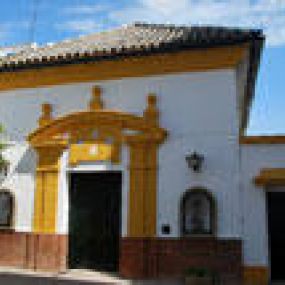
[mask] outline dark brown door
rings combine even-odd
[[[119,241],[121,229],[121,172],[104,172],[102,173],[77,173],[71,174],[70,181],[70,199],[69,222],[69,264],[70,268],[81,268],[112,271],[116,271],[118,266],[119,250]]]
[[[285,192],[268,192],[267,195],[268,222],[269,242],[269,247],[271,263],[271,279],[275,281],[280,280],[285,280],[285,269],[284,265],[285,255]]]

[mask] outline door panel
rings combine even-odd
[[[285,192],[268,192],[267,195],[268,222],[269,243],[269,247],[271,264],[271,280],[285,280],[285,270],[284,266],[285,258]]]
[[[121,229],[121,172],[105,172],[103,173],[81,173],[71,174],[70,183],[70,201],[69,224],[69,264],[70,268],[84,268],[102,270],[117,270],[119,254],[119,244]]]

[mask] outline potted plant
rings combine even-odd
[[[205,268],[188,268],[185,273],[185,284],[188,285],[213,285],[215,280],[214,274],[212,272]]]

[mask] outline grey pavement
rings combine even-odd
[[[97,284],[104,285],[109,284],[132,285],[153,285],[157,284],[166,285],[180,285],[184,284],[183,280],[125,280],[115,275],[100,272],[96,272],[80,270],[74,270],[61,274],[55,274],[39,272],[34,272],[26,270],[18,270],[6,268],[0,268],[0,285],[93,285]]]
[[[69,270],[66,272],[59,274],[50,273],[44,272],[36,272],[29,270],[9,268],[0,268],[0,285],[96,285],[94,284],[103,285],[109,284],[128,285],[180,285],[185,284],[183,279],[177,280],[128,280],[120,278],[118,275],[109,273],[103,272],[84,270]],[[220,281],[219,285],[242,285],[235,279],[227,277]],[[277,283],[276,285],[285,285],[285,283]]]

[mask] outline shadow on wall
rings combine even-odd
[[[37,155],[35,150],[30,147],[28,147],[15,168],[14,172],[16,172],[20,174],[24,174],[35,175],[37,160]]]

